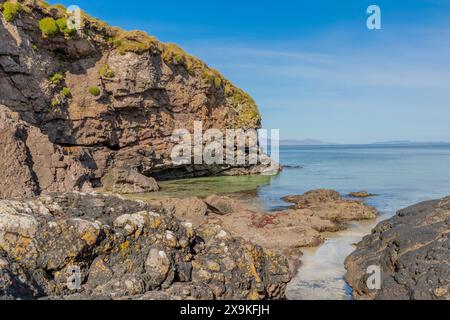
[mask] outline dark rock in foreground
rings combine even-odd
[[[433,299],[450,299],[450,241],[449,237],[450,227],[450,197],[439,200],[424,202],[399,211],[395,217],[379,224],[373,231],[371,235],[365,237],[362,242],[358,244],[356,251],[348,257],[345,264],[347,271],[346,279],[353,289],[353,294],[356,299],[393,299],[397,300],[404,299],[418,300]],[[369,290],[366,283],[369,276],[366,269],[372,265],[379,266],[381,270],[381,290]]]
[[[74,193],[45,196],[30,201],[0,201],[0,298],[13,299],[259,299],[283,299],[286,285],[290,279],[287,261],[283,256],[237,237],[233,237],[219,225],[206,224],[196,229],[189,222],[182,222],[164,210],[152,207],[142,202],[126,200],[116,196]]]

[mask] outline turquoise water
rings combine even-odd
[[[281,162],[285,166],[289,166],[278,176],[272,178],[270,184],[258,188],[257,195],[267,208],[272,208],[286,205],[280,198],[288,194],[300,194],[310,190],[321,188],[328,188],[336,190],[344,194],[354,191],[365,190],[380,196],[368,199],[369,203],[377,207],[383,216],[389,216],[399,209],[423,200],[439,198],[450,194],[450,145],[404,146],[360,145],[339,145],[334,146],[282,147],[280,153]]]
[[[286,168],[276,177],[256,176],[230,177],[211,177],[160,182],[161,192],[135,196],[141,198],[173,197],[194,196],[205,197],[211,194],[232,194],[241,193],[243,197],[252,197],[269,211],[289,206],[280,198],[292,194],[300,194],[313,189],[326,188],[333,189],[345,194],[355,191],[365,190],[380,196],[367,199],[369,203],[377,207],[383,216],[390,216],[398,209],[423,200],[439,198],[450,194],[450,145],[402,146],[362,145],[338,145],[334,146],[281,147],[280,154],[281,163]]]

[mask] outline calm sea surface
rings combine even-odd
[[[380,213],[378,221],[384,220],[394,215],[397,210],[424,200],[434,199],[450,195],[450,145],[393,146],[389,145],[341,145],[337,146],[287,146],[281,148],[281,163],[286,166],[282,173],[275,177],[228,177],[197,179],[167,182],[162,184],[163,190],[160,195],[171,195],[175,196],[190,195],[203,196],[214,193],[236,193],[268,210],[289,206],[280,198],[290,194],[300,194],[313,189],[326,188],[333,189],[345,194],[354,191],[366,190],[379,196],[368,199],[368,203],[376,207]],[[376,221],[355,223],[347,230],[330,236],[322,247],[312,250],[306,249],[302,258],[303,264],[298,275],[288,288],[288,299],[349,299],[351,292],[343,280],[344,272],[343,261],[354,249],[353,244],[357,242],[374,227]]]

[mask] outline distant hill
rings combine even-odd
[[[288,139],[286,140],[282,140],[280,141],[280,145],[288,146],[291,145],[296,145],[300,146],[302,145],[306,146],[325,145],[336,145],[336,143],[326,142],[318,140],[312,139],[306,139],[300,140],[292,139]]]
[[[443,141],[437,142],[421,142],[402,140],[393,140],[395,141],[391,141],[377,142],[371,144],[376,145],[446,145],[450,144],[450,142],[441,142]]]

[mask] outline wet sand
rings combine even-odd
[[[287,289],[287,298],[291,300],[347,300],[352,299],[351,293],[351,289],[346,283],[344,279],[345,272],[344,263],[345,258],[355,250],[354,244],[360,241],[365,235],[369,234],[371,230],[375,225],[376,221],[365,221],[361,222],[351,222],[347,230],[327,235],[327,241],[321,246],[317,248],[310,248],[302,249],[304,254],[301,258],[301,266],[296,277],[292,280]]]

